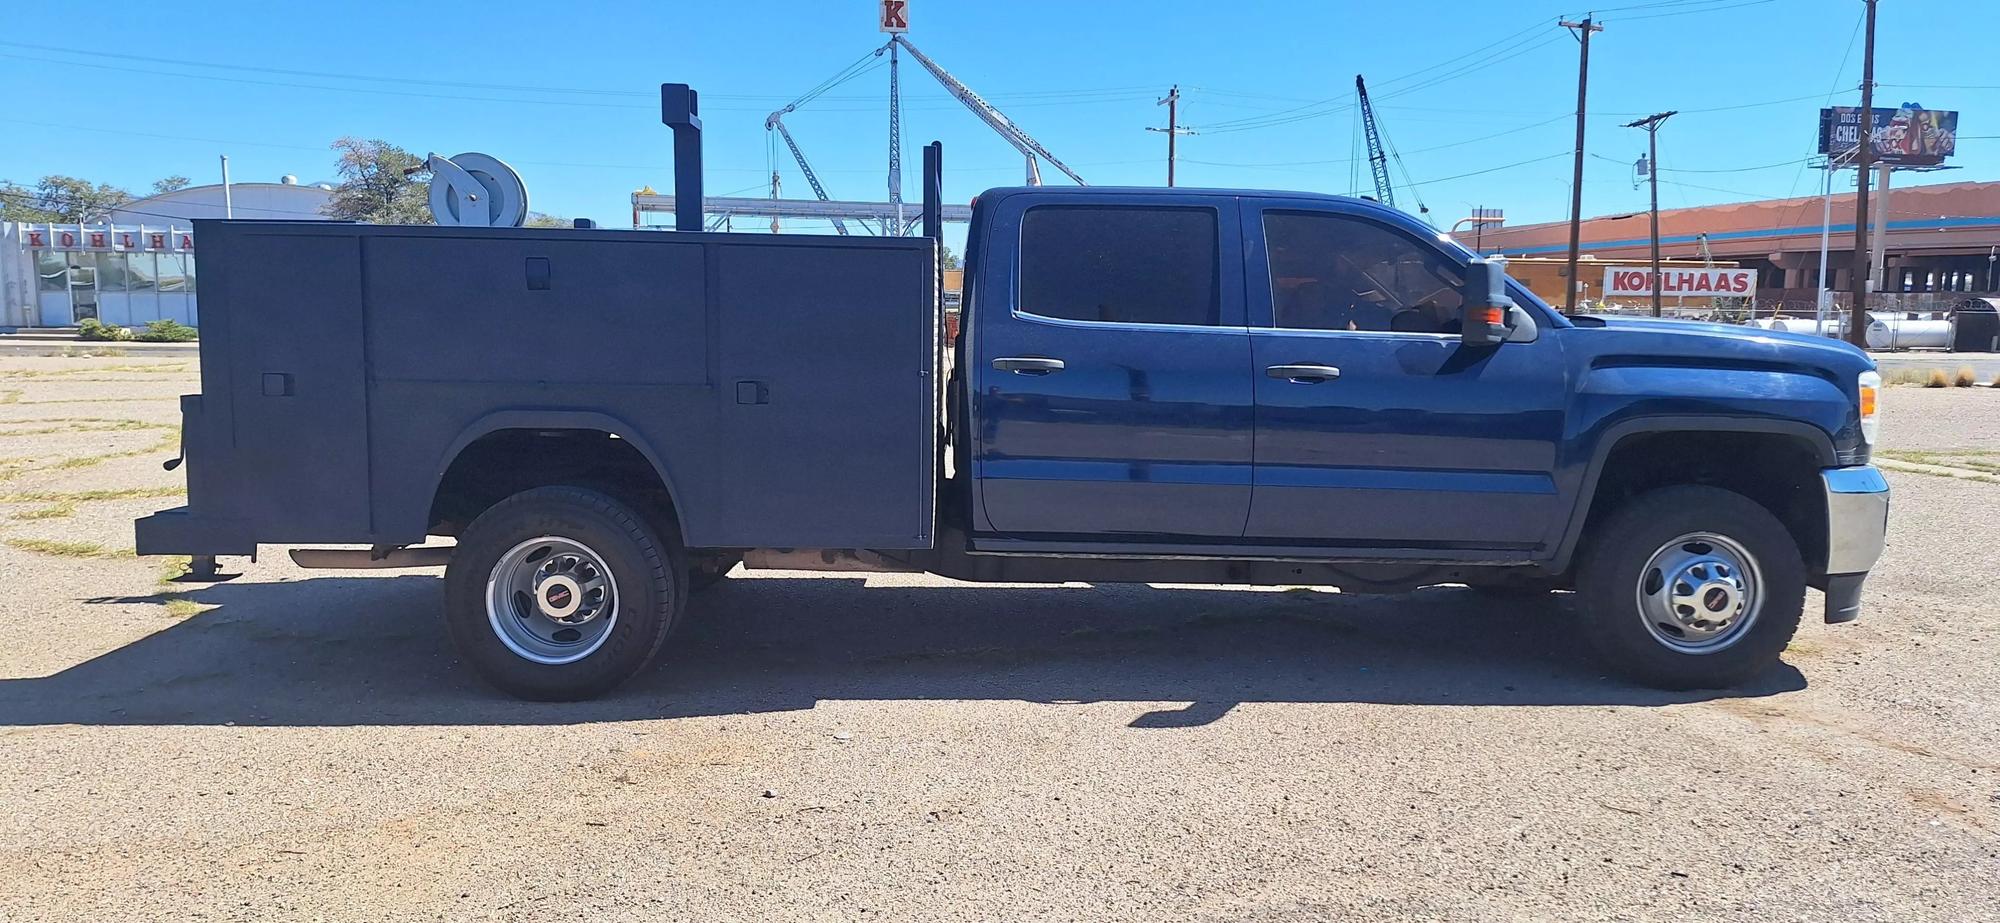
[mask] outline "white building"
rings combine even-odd
[[[94,224],[0,223],[0,321],[0,327],[67,327],[93,316],[108,324],[139,326],[162,318],[198,326],[198,289],[191,219],[225,217],[297,220],[327,220],[319,211],[332,195],[326,187],[298,185],[289,175],[282,183],[234,183],[228,188],[227,205],[222,185],[191,187],[127,203],[112,212],[109,222]]]

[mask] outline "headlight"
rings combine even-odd
[[[1859,419],[1861,434],[1864,442],[1872,446],[1876,443],[1879,431],[1878,396],[1882,381],[1877,371],[1860,372],[1857,382]]]

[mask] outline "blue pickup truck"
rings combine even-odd
[[[701,589],[736,567],[923,571],[968,581],[1322,585],[1377,593],[1450,583],[1500,595],[1575,593],[1579,628],[1613,671],[1662,688],[1726,688],[1773,666],[1799,624],[1809,585],[1824,591],[1826,622],[1855,618],[1863,580],[1884,546],[1889,488],[1871,461],[1879,380],[1867,355],[1839,342],[1731,326],[1564,316],[1445,235],[1375,202],[1327,195],[1237,190],[1036,187],[987,190],[972,207],[960,330],[943,335],[937,237],[852,237],[645,231],[433,228],[252,221],[196,222],[204,253],[201,393],[182,399],[189,503],[137,523],[139,553],[195,555],[199,573],[265,543],[367,546],[293,551],[302,566],[446,566],[445,624],[463,658],[500,690],[537,700],[595,697],[647,667]]]

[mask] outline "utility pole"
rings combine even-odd
[[[1560,21],[1562,27],[1575,30],[1581,44],[1578,86],[1569,244],[1566,275],[1567,287],[1565,302],[1565,313],[1574,313],[1577,301],[1577,278],[1580,247],[1581,191],[1584,173],[1586,110],[1590,40],[1593,33],[1603,31],[1603,27],[1594,23],[1591,17],[1587,16],[1579,22]]]
[[[1177,120],[1178,86],[1174,85],[1167,96],[1157,101],[1155,105],[1167,105],[1169,113],[1169,124],[1167,128],[1148,127],[1147,131],[1162,132],[1167,135],[1167,187],[1175,187],[1176,147],[1176,139],[1179,134],[1196,134],[1195,130],[1179,128]]]
[[[1869,172],[1873,155],[1872,127],[1873,123],[1872,98],[1877,0],[1864,0],[1866,7],[1866,22],[1857,159],[1857,190],[1855,224],[1855,244],[1851,272],[1851,292],[1852,302],[1847,333],[1849,342],[1865,348],[1867,322],[1866,309],[1868,292],[1870,288],[1868,251],[1869,243],[1868,224]]]
[[[1662,316],[1662,304],[1658,191],[1659,164],[1657,150],[1657,130],[1664,121],[1678,112],[1671,110],[1628,123],[1624,127],[1645,129],[1649,137],[1649,160],[1651,240],[1651,278],[1652,312],[1654,317]]]

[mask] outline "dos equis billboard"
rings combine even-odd
[[[1958,111],[1928,110],[1915,103],[1905,103],[1899,109],[1873,108],[1871,133],[1874,160],[1879,163],[1913,166],[1935,166],[1955,153]],[[1858,107],[1835,107],[1821,109],[1818,153],[1850,158],[1859,141],[1862,110]]]

